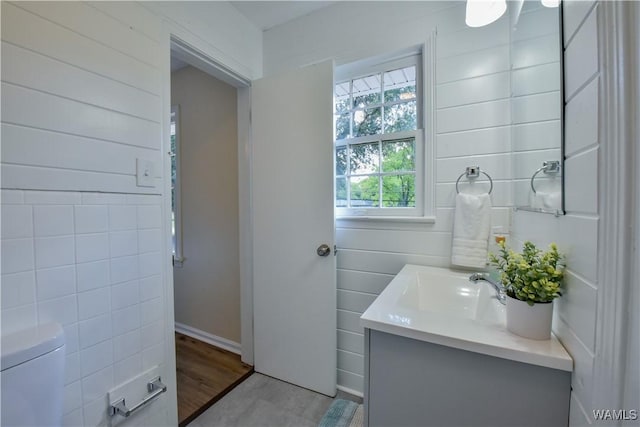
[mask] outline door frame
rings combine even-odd
[[[162,104],[162,153],[169,153],[171,149],[170,134],[171,92],[171,74],[170,59],[172,55],[210,75],[236,88],[238,92],[237,98],[239,217],[239,249],[241,320],[241,360],[250,365],[254,365],[253,336],[253,301],[251,191],[251,162],[252,148],[250,136],[251,79],[238,73],[197,46],[200,42],[169,22],[163,21],[163,79]],[[168,417],[169,425],[177,425],[177,404],[175,342],[174,285],[173,279],[171,221],[171,173],[166,173],[171,167],[169,155],[162,155],[163,181],[163,202],[162,210],[163,250],[164,297],[166,304],[164,308],[165,330],[165,358],[167,377],[162,379],[167,383]]]

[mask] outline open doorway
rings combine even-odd
[[[239,214],[237,88],[211,75],[205,67],[198,66],[199,62],[182,51],[174,52],[172,44],[171,65],[171,161],[174,259],[174,311],[175,315],[178,415],[180,427],[186,425],[252,373],[253,367],[241,361],[240,249]]]

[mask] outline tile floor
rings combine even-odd
[[[261,374],[255,373],[210,408],[189,424],[189,427],[229,426],[244,427],[316,427],[333,400],[332,398],[319,394]],[[361,403],[362,399],[345,393],[339,392],[337,397],[356,401]]]

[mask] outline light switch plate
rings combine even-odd
[[[138,187],[155,187],[155,172],[154,161],[146,159],[136,158],[136,183]]]

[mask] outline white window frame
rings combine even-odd
[[[170,123],[175,122],[175,153],[168,153],[171,155],[175,156],[176,172],[176,179],[174,191],[175,196],[174,223],[175,238],[173,242],[173,261],[174,267],[182,267],[184,259],[183,254],[182,224],[180,180],[181,173],[180,140],[180,131],[181,127],[180,120],[180,105],[171,105],[171,116]]]
[[[344,65],[336,68],[335,79],[337,83],[410,65],[416,63],[417,103],[418,117],[417,130],[357,137],[334,141],[334,152],[339,147],[358,143],[395,140],[415,136],[416,159],[415,178],[415,196],[416,206],[412,208],[382,207],[368,208],[335,208],[336,219],[363,220],[374,219],[384,221],[417,222],[435,223],[434,209],[435,161],[434,145],[435,137],[434,95],[435,91],[435,30],[423,45],[397,53],[393,56],[379,57]],[[334,164],[334,187],[336,181]],[[379,175],[385,174],[380,170]]]

